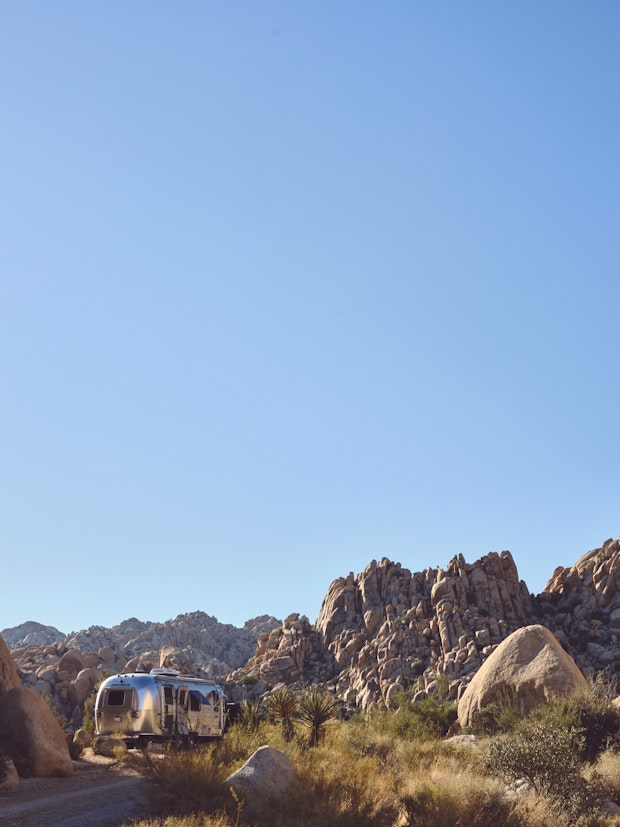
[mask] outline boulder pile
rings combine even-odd
[[[570,568],[557,567],[542,594],[538,596],[536,605],[539,621],[553,632],[587,677],[604,671],[611,676],[618,676],[620,668],[620,540],[607,539],[602,546],[585,554]]]
[[[338,578],[331,583],[315,626],[299,615],[291,615],[281,627],[261,636],[255,653],[248,663],[228,676],[227,689],[237,701],[278,684],[305,686],[322,683],[349,707],[365,709],[376,703],[391,705],[394,695],[404,690],[420,698],[435,690],[439,680],[453,698],[459,700],[481,667],[513,632],[537,622],[551,631],[585,676],[606,672],[612,677],[620,675],[620,589],[616,583],[620,569],[620,541],[607,540],[602,547],[586,553],[572,568],[557,568],[542,594],[534,597],[520,578],[510,552],[490,553],[470,565],[459,554],[444,568],[428,568],[417,574],[390,560],[372,561],[361,574]]]
[[[337,579],[330,585],[315,626],[296,614],[288,618],[282,627],[260,637],[255,655],[242,669],[228,676],[233,689],[244,684],[243,676],[252,676],[262,685],[327,683],[336,695],[350,706],[364,709],[376,702],[389,703],[393,694],[416,685],[421,692],[432,692],[440,675],[444,676],[456,698],[488,655],[511,633],[527,623],[533,612],[532,598],[525,584],[519,578],[512,556],[506,552],[490,553],[473,564],[466,563],[462,555],[453,558],[446,568],[429,568],[416,574],[384,557],[379,563],[372,561],[361,574]]]
[[[8,687],[22,684],[49,698],[55,711],[76,729],[82,722],[85,703],[102,677],[124,671],[147,671],[158,666],[175,668],[182,672],[208,677],[224,674],[245,663],[254,651],[259,634],[281,625],[281,621],[265,616],[248,621],[242,629],[221,623],[203,612],[193,612],[162,623],[145,623],[132,618],[111,629],[97,626],[65,636],[54,629],[30,622],[3,632],[3,637],[13,642],[11,663],[16,674],[7,675]],[[34,639],[45,642],[26,643]],[[4,679],[0,672],[0,689]]]

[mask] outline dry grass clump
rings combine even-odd
[[[615,749],[608,749],[600,755],[598,759],[584,774],[589,781],[596,782],[603,786],[610,800],[620,801],[620,753]]]
[[[173,752],[163,755],[151,755],[146,753],[131,757],[132,764],[143,776],[150,785],[152,808],[157,812],[184,815],[200,812],[213,812],[223,810],[226,797],[221,785],[229,773],[226,765],[219,761],[213,749],[205,748],[191,751]]]
[[[492,778],[484,779],[469,771],[453,772],[450,767],[433,769],[429,776],[419,776],[409,781],[408,790],[402,797],[400,826],[405,827],[449,827],[453,825],[467,824],[471,827],[496,827],[501,824],[505,827],[520,827],[524,823],[514,812],[514,806],[504,798],[504,785]]]

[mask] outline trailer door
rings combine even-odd
[[[181,686],[177,688],[176,706],[177,718],[177,733],[180,735],[188,735],[191,730],[188,712],[189,710],[189,695],[187,686]]]
[[[162,713],[163,729],[166,735],[171,735],[175,734],[176,707],[174,688],[172,684],[164,684],[161,689],[162,695]]]

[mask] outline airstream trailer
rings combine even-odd
[[[222,736],[226,725],[226,696],[220,686],[212,681],[183,675],[175,670],[159,668],[149,672],[120,674],[108,678],[100,685],[95,704],[95,726],[98,735],[120,735],[129,746],[145,746],[150,742],[176,741],[190,743]]]

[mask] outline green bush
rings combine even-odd
[[[507,733],[513,731],[522,721],[527,716],[522,702],[518,700],[513,687],[504,687],[503,691],[499,692],[495,701],[482,708],[478,709],[473,713],[471,722],[468,729],[476,735],[494,735],[500,733]]]
[[[605,686],[600,682],[592,685],[589,691],[565,697],[537,710],[532,716],[533,720],[554,723],[567,729],[580,730],[583,738],[579,754],[580,758],[590,763],[594,762],[603,751],[617,742],[617,736],[620,729],[620,711],[615,707],[607,693]]]
[[[526,779],[538,796],[550,798],[558,809],[577,817],[586,813],[597,803],[599,797],[594,787],[580,776],[581,761],[580,757],[584,740],[582,732],[573,728],[567,728],[555,722],[538,723],[526,720],[512,734],[494,739],[489,745],[487,752],[488,765],[491,771],[510,781]]]
[[[378,731],[388,733],[396,737],[412,740],[423,740],[444,737],[457,718],[457,704],[453,702],[434,694],[414,703],[405,693],[399,693],[394,700],[398,707],[394,712],[386,710],[374,709],[370,715],[369,722],[370,726]]]

